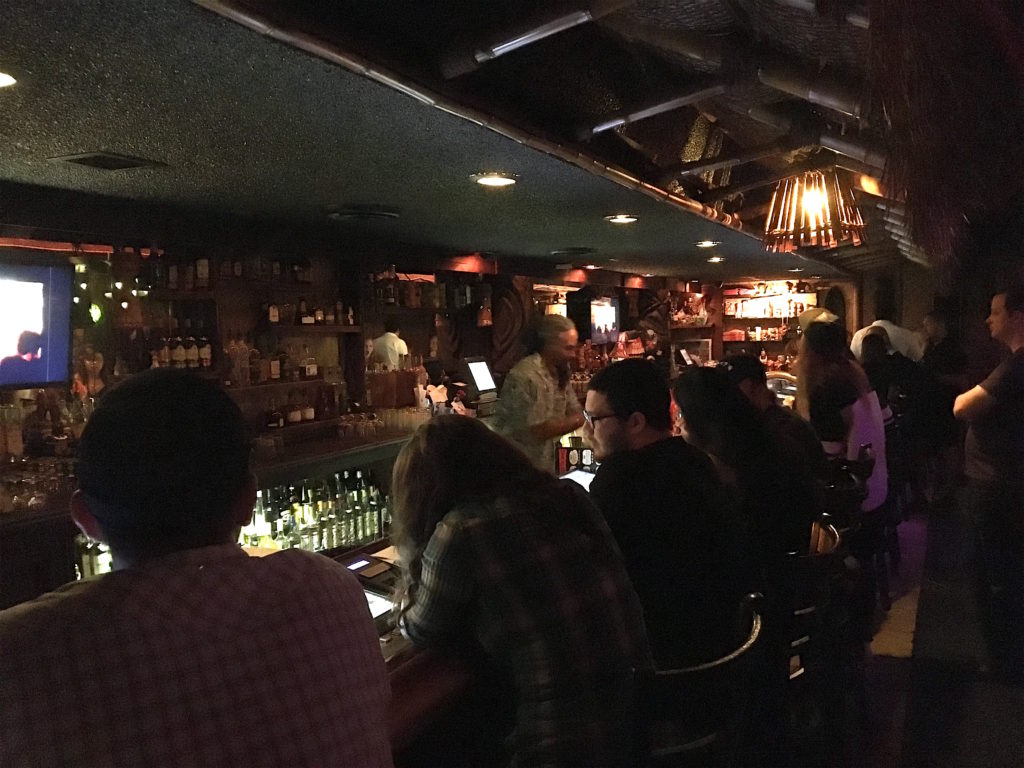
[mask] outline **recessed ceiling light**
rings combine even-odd
[[[706,262],[715,264],[724,262],[725,258],[721,256],[713,256],[708,258]]]
[[[653,273],[643,273],[643,277],[653,277]]]
[[[804,271],[802,267],[792,267],[794,268],[790,268],[786,271],[793,273],[797,273],[802,272]]]
[[[701,248],[709,248],[714,247],[721,244],[720,241],[707,240],[696,241],[695,245],[696,247]]]
[[[0,72],[0,88],[12,86],[18,81],[10,75],[6,73]]]
[[[638,217],[634,215],[625,213],[620,213],[612,215],[605,216],[604,219],[609,222],[615,224],[630,224],[637,221]]]
[[[589,270],[593,270],[596,269],[596,265],[592,264],[589,264],[585,266],[585,269]]]
[[[485,172],[471,175],[472,180],[481,185],[489,187],[507,187],[515,184],[517,180],[513,174],[501,172]]]
[[[809,279],[821,279],[821,275],[811,275],[810,274]]]

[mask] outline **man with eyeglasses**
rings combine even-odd
[[[603,513],[623,555],[630,578],[640,598],[655,661],[662,668],[701,663],[717,657],[728,648],[737,596],[731,593],[733,564],[731,528],[723,501],[724,494],[708,455],[671,434],[670,399],[667,384],[655,365],[647,360],[631,359],[612,364],[592,377],[586,397],[584,436],[601,464],[590,487],[592,498]]]

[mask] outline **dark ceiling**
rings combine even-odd
[[[49,204],[77,231],[89,231],[92,209],[151,211],[152,216],[133,215],[129,237],[201,237],[165,226],[192,211],[282,222],[319,231],[352,257],[352,244],[384,243],[401,262],[403,247],[452,254],[477,251],[563,263],[594,263],[621,271],[726,279],[750,275],[784,276],[791,267],[826,276],[887,266],[900,256],[877,211],[863,205],[875,234],[868,245],[810,261],[799,255],[766,255],[757,236],[774,180],[792,168],[837,164],[860,172],[877,166],[885,137],[873,126],[871,105],[862,99],[867,42],[863,15],[852,4],[829,17],[817,15],[806,0],[701,0],[624,3],[604,0],[590,4],[598,18],[449,78],[460,57],[567,7],[538,2],[296,2],[196,0],[219,13],[182,0],[99,0],[56,7],[45,0],[6,0],[0,69],[19,79],[17,85],[0,91],[0,223],[12,232]],[[55,159],[99,150],[149,160],[154,166],[107,171]],[[601,122],[674,97],[676,108],[614,129],[592,132]],[[486,190],[470,182],[471,174],[494,169],[516,174],[519,183],[507,190]],[[331,210],[352,209],[397,211],[398,218],[327,220]],[[615,227],[602,217],[619,212],[636,214],[637,224]],[[721,242],[711,251],[694,247],[701,239]],[[567,249],[591,249],[591,256],[566,256]],[[706,263],[712,253],[726,257],[721,264]]]

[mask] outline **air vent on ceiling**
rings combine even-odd
[[[596,253],[596,249],[588,247],[570,247],[566,248],[549,251],[551,256],[560,257],[577,257],[590,255]]]
[[[100,170],[109,171],[148,167],[158,167],[166,164],[148,159],[101,151],[49,158],[57,162],[64,162],[76,164]]]
[[[380,205],[353,205],[331,212],[327,215],[331,220],[340,222],[393,220],[400,218],[400,210],[396,207]]]

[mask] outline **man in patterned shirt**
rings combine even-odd
[[[88,422],[79,448],[79,489],[72,498],[72,517],[84,532],[111,545],[114,572],[76,583],[0,613],[0,765],[137,766],[276,766],[293,765],[392,766],[386,728],[390,689],[376,633],[362,590],[346,568],[322,556],[292,549],[263,558],[249,558],[236,544],[239,527],[251,518],[256,486],[248,468],[249,446],[241,413],[224,391],[186,372],[162,369],[142,373],[110,392]]]
[[[504,382],[497,410],[496,430],[519,446],[539,469],[553,473],[555,466],[554,439],[583,426],[582,409],[570,383],[570,364],[575,358],[578,333],[572,321],[559,315],[546,315],[541,318],[531,330],[527,356],[518,362],[509,372]]]

